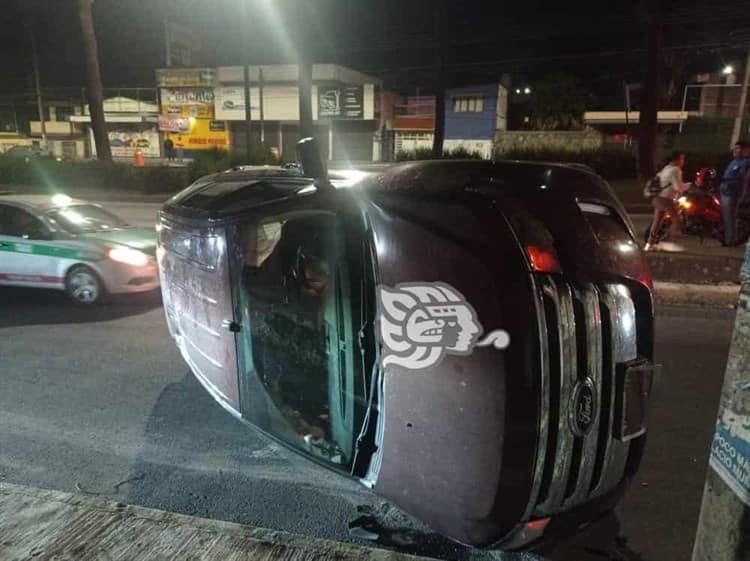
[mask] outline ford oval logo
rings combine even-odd
[[[574,388],[571,396],[569,418],[572,432],[577,436],[582,437],[589,433],[595,423],[596,415],[596,395],[593,381],[589,378],[577,383]]]

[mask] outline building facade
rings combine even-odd
[[[159,107],[156,101],[156,92],[152,89],[141,89],[136,92],[117,92],[121,93],[133,93],[133,98],[122,95],[104,99],[103,104],[104,115],[112,158],[132,160],[136,151],[140,151],[145,158],[157,158],[161,156],[161,141],[157,126],[159,111]],[[82,114],[71,115],[69,119],[72,124],[83,128],[88,152],[91,156],[96,156],[96,149],[88,104]]]
[[[160,91],[159,130],[189,157],[196,151],[216,147],[230,149],[240,154],[246,153],[247,130],[244,68],[239,66],[211,69],[170,68],[157,70],[157,81]],[[328,159],[344,161],[372,161],[377,154],[375,143],[379,117],[378,98],[381,83],[375,78],[338,65],[316,64],[313,68],[312,111],[315,130]],[[295,146],[299,136],[299,89],[297,65],[248,66],[249,83],[251,142],[256,146],[262,144],[269,148],[283,161],[292,161],[296,157]]]
[[[481,154],[484,159],[492,158],[493,149],[497,136],[507,128],[507,91],[504,86],[495,83],[451,89],[446,92],[445,107],[445,131],[444,150],[449,151],[460,149]]]
[[[472,153],[478,153],[485,159],[491,158],[498,137],[507,127],[507,91],[505,87],[497,83],[447,89],[445,99],[445,126],[444,151],[452,151],[462,149]],[[398,154],[431,149],[433,144],[435,124],[435,107],[436,101],[434,96],[403,96],[382,105],[392,113],[381,118],[384,128],[383,137],[392,136],[392,142],[383,151],[383,159],[396,158]]]

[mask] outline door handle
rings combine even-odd
[[[241,331],[241,325],[233,320],[224,320],[222,323],[222,327],[228,331],[233,333],[237,333]]]

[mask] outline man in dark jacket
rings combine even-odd
[[[737,243],[736,239],[738,207],[750,175],[750,144],[743,141],[738,141],[733,148],[733,159],[726,168],[722,177],[720,186],[722,217],[724,228],[724,245],[730,246]]]
[[[165,154],[169,161],[174,161],[174,144],[171,138],[167,138],[163,141]]]

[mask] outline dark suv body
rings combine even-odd
[[[199,381],[229,412],[312,459],[360,481],[443,534],[468,545],[522,547],[538,539],[572,531],[611,511],[640,462],[645,436],[645,413],[652,376],[653,310],[649,269],[622,208],[605,182],[585,168],[544,163],[435,161],[400,164],[373,172],[331,172],[330,182],[305,177],[296,169],[248,168],[205,177],[165,203],[160,215],[159,254],[165,309],[170,331]]]

